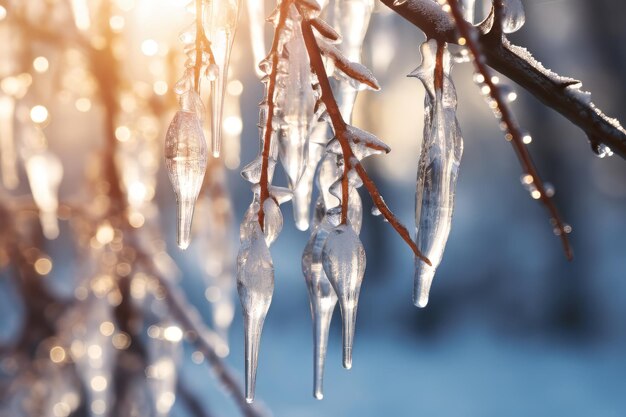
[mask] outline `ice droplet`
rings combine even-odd
[[[165,156],[167,172],[175,193],[177,201],[177,242],[180,249],[185,249],[189,246],[194,206],[201,188],[207,164],[207,152],[206,143],[199,118],[195,112],[178,111],[168,129],[165,142]]]
[[[274,268],[269,249],[257,221],[251,236],[246,240],[242,242],[237,259],[238,266],[237,281],[237,286],[244,317],[245,345],[245,393],[246,401],[250,402],[254,401],[254,396],[260,339],[265,318],[271,303],[274,287]]]
[[[513,33],[517,31],[524,25],[525,21],[525,14],[522,2],[521,0],[504,0],[503,3],[502,30],[503,28],[504,33]]]
[[[283,224],[283,217],[280,209],[276,201],[272,198],[267,198],[263,204],[264,214],[264,228],[263,228],[266,238],[267,245],[270,246],[276,239],[282,230]]]
[[[366,264],[365,252],[362,244],[352,227],[344,224],[336,227],[329,234],[323,247],[323,264],[324,270],[338,297],[341,310],[343,326],[343,368],[350,369],[352,365],[352,352],[358,302],[361,284],[364,276]]]
[[[604,144],[595,142],[597,143],[592,143],[592,149],[596,156],[601,159],[612,156],[613,152],[610,147]]]
[[[313,232],[304,250],[302,258],[302,269],[307,286],[313,323],[314,353],[314,397],[321,400],[323,396],[323,381],[324,365],[326,356],[329,330],[332,317],[338,298],[324,270],[322,261],[323,255],[323,248],[331,228],[327,221],[322,221],[318,228]]]
[[[428,301],[429,293],[435,271],[441,261],[450,230],[453,211],[457,175],[463,148],[463,141],[456,117],[456,93],[452,81],[449,76],[451,62],[445,56],[449,55],[447,49],[444,51],[444,76],[443,89],[434,85],[435,58],[438,46],[435,39],[422,44],[423,63],[416,73],[428,91],[425,97],[425,120],[423,144],[418,167],[418,175],[416,189],[416,243],[424,255],[432,262],[432,267],[416,257],[415,264],[415,278],[413,294],[413,301],[416,306],[425,307]]]

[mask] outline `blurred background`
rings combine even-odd
[[[581,130],[519,88],[513,107],[521,123],[534,137],[529,149],[544,179],[556,187],[555,201],[573,230],[574,261],[568,263],[549,224],[547,212],[520,185],[521,168],[472,79],[472,65],[460,64],[453,72],[459,98],[458,115],[465,141],[452,231],[425,310],[412,305],[413,254],[381,218],[365,215],[361,237],[367,253],[367,270],[361,294],[352,370],[341,368],[341,327],[337,311],[332,326],[326,368],[324,401],[312,398],[312,352],[311,317],[299,260],[309,235],[294,228],[289,203],[282,207],[286,226],[271,250],[276,271],[276,288],[262,338],[256,398],[275,416],[455,416],[623,416],[625,408],[626,318],[626,164],[620,157],[597,158]],[[389,155],[368,159],[367,167],[390,207],[411,231],[414,225],[414,188],[422,134],[424,92],[420,82],[405,76],[420,63],[419,47],[423,34],[378,3],[363,48],[363,61],[377,76],[383,91],[359,93],[353,124],[377,135],[393,148]],[[62,35],[59,45],[15,34],[21,23],[11,19],[11,2],[5,2],[6,16],[0,15],[0,67],[6,67],[12,55],[27,48],[29,61],[42,55],[50,69],[32,71],[32,86],[20,102],[28,109],[44,104],[49,114],[41,124],[49,147],[62,161],[64,173],[59,200],[88,203],[90,157],[104,143],[102,100],[81,63],[86,58],[71,47],[73,33],[60,23],[64,16],[48,15],[46,29]],[[526,47],[549,69],[581,80],[595,103],[608,114],[626,121],[626,53],[625,4],[609,0],[523,0],[527,24],[510,39]],[[131,110],[124,109],[118,127],[144,116],[150,132],[136,148],[127,151],[131,158],[152,145],[160,153],[164,133],[175,109],[171,86],[182,70],[177,35],[191,20],[181,1],[165,0],[117,1],[122,20],[108,22],[123,44],[116,55],[121,84],[139,98]],[[225,263],[235,262],[237,226],[253,196],[238,170],[258,154],[257,105],[264,93],[254,71],[247,14],[243,7],[231,64],[231,80],[237,80],[227,97],[226,118],[231,117],[222,159],[232,203],[232,250],[225,252]],[[160,157],[146,164],[154,169],[153,195],[160,217],[145,217],[159,232],[180,273],[175,274],[190,301],[208,323],[215,320],[202,259],[212,254],[197,239],[185,253],[175,248],[175,199]],[[52,264],[45,275],[45,285],[61,300],[73,299],[85,271],[80,240],[72,230],[71,221],[61,221],[59,238],[38,243]],[[177,360],[178,376],[211,416],[239,415],[237,409],[201,360],[192,360],[194,348],[185,344]],[[10,267],[0,271],[0,343],[10,347],[25,323],[25,304]],[[225,359],[243,381],[243,332],[239,302],[232,293],[236,313],[228,334],[231,352]],[[10,387],[18,373],[3,349],[2,387]],[[0,194],[5,201],[17,201],[30,192],[26,179],[16,189]],[[169,414],[182,417],[195,415],[176,400]],[[37,5],[56,1],[26,1],[37,14]],[[371,209],[369,197],[362,193],[365,214]],[[7,417],[25,416],[6,406]],[[276,182],[284,182],[284,173],[277,171]],[[90,415],[80,409],[71,415]]]

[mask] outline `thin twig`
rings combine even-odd
[[[279,15],[279,19],[274,33],[274,37],[269,55],[271,56],[272,68],[270,73],[267,94],[268,107],[267,112],[267,118],[265,126],[264,139],[262,154],[262,164],[260,180],[260,205],[258,215],[258,223],[264,231],[264,203],[266,199],[270,197],[269,188],[269,162],[273,129],[273,123],[275,104],[274,99],[278,69],[279,59],[278,49],[280,42],[281,33],[284,28],[287,17],[292,0],[285,0],[280,4]]]
[[[386,205],[375,184],[371,179],[361,164],[354,155],[350,146],[349,139],[346,135],[347,126],[341,115],[339,108],[334,98],[318,45],[310,23],[304,17],[301,24],[304,40],[308,53],[312,70],[317,76],[322,92],[322,98],[330,118],[335,134],[341,145],[346,169],[354,168],[368,191],[374,203],[381,213],[413,251],[415,255],[431,266],[430,260],[421,253],[412,239],[408,231]],[[348,200],[347,195],[342,192],[343,198],[342,204]],[[342,181],[348,180],[345,172]]]
[[[499,113],[506,130],[506,138],[511,142],[523,168],[532,178],[532,183],[539,193],[539,198],[551,215],[551,221],[562,242],[566,257],[571,260],[573,256],[567,235],[570,229],[563,221],[552,199],[546,191],[544,184],[523,141],[524,135],[510,107],[504,97],[500,86],[494,82],[491,72],[484,62],[482,49],[477,40],[477,30],[464,19],[462,10],[457,0],[447,0],[450,7],[450,12],[456,23],[460,34],[464,39],[469,50],[474,57],[473,61],[477,72],[484,78],[484,83],[489,89],[489,95],[497,106],[494,111]]]

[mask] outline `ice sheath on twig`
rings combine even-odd
[[[416,243],[424,255],[432,262],[432,267],[416,257],[413,297],[414,304],[419,307],[424,307],[428,304],[429,293],[436,269],[440,263],[450,231],[453,212],[456,183],[463,146],[463,142],[456,115],[456,93],[452,81],[449,76],[452,64],[450,55],[445,44],[434,40],[429,40],[421,45],[422,63],[410,76],[420,78],[426,90],[424,110],[425,120],[422,148],[418,168],[415,217],[416,225]]]

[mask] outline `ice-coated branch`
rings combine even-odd
[[[262,155],[262,164],[260,178],[260,200],[258,216],[258,223],[264,231],[264,218],[265,216],[264,203],[270,196],[269,187],[269,162],[272,146],[273,120],[274,116],[276,84],[280,54],[278,52],[281,33],[284,28],[288,13],[289,8],[292,4],[292,0],[285,0],[280,4],[279,15],[279,19],[274,33],[275,33],[270,52],[268,56],[271,56],[272,70],[269,76],[269,81],[267,89],[267,106],[268,104],[266,127],[264,133]]]
[[[477,73],[491,99],[489,105],[502,122],[506,132],[505,138],[511,142],[525,172],[523,182],[532,186],[537,194],[532,197],[540,199],[550,213],[550,220],[554,228],[555,233],[560,237],[567,258],[572,259],[572,250],[566,235],[571,231],[571,227],[564,223],[534,164],[530,155],[524,143],[524,135],[513,113],[504,96],[501,86],[496,83],[483,59],[484,50],[478,42],[478,30],[464,19],[462,8],[457,0],[447,0],[451,14],[455,21],[461,36],[474,58],[473,62]],[[502,11],[500,7],[495,7],[495,14],[499,16]],[[500,19],[496,17],[496,25]]]
[[[342,180],[342,222],[344,224],[347,216],[348,186],[348,172],[353,166],[369,193],[376,207],[413,251],[415,255],[430,265],[430,261],[420,252],[405,226],[401,224],[385,203],[375,184],[353,153],[350,144],[348,134],[348,127],[341,114],[338,106],[334,98],[322,58],[321,51],[312,29],[311,23],[307,19],[303,19],[301,25],[305,44],[310,60],[312,70],[318,78],[322,93],[321,99],[325,105],[330,118],[336,136],[340,143],[344,158],[345,170]]]
[[[532,94],[545,105],[557,111],[584,131],[593,143],[601,142],[623,158],[626,158],[626,131],[617,120],[608,117],[590,101],[590,95],[580,91],[581,82],[571,78],[561,76],[546,68],[534,58],[529,51],[513,44],[502,34],[491,30],[492,19],[487,19],[480,27],[481,34],[478,41],[489,66],[512,80]],[[393,0],[380,0],[387,6],[424,32],[427,37],[457,44],[459,38],[454,19],[435,2],[431,0],[408,0],[404,3]]]

